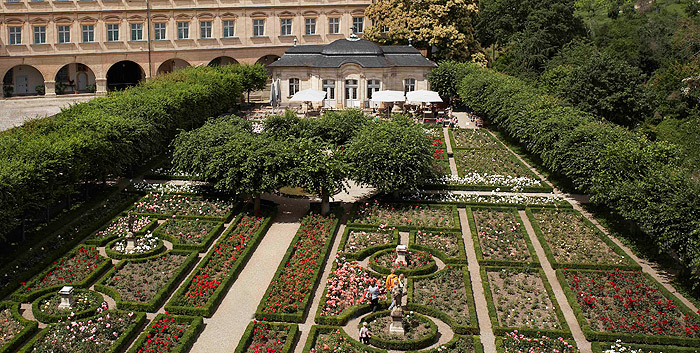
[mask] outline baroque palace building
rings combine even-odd
[[[295,45],[325,44],[350,35],[354,27],[359,34],[368,24],[363,11],[371,1],[361,0],[186,0],[0,0],[0,76],[3,85],[2,96],[42,94],[48,96],[78,92],[95,92],[103,95],[109,90],[126,87],[153,76],[188,66],[246,63],[261,63],[268,65],[280,58],[286,50]]]

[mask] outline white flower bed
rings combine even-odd
[[[541,180],[525,177],[519,177],[500,175],[491,175],[475,173],[471,173],[463,177],[455,176],[444,176],[432,182],[436,184],[449,185],[477,185],[496,186],[511,187],[515,189],[521,189],[525,187],[541,187],[542,183]]]
[[[135,240],[135,247],[127,252],[126,247],[127,243],[126,239],[120,240],[116,242],[112,245],[112,250],[119,253],[128,255],[142,253],[150,251],[156,248],[159,244],[159,239],[149,232],[142,236],[137,236]]]
[[[498,194],[494,191],[487,195],[469,194],[461,194],[450,192],[434,192],[419,191],[409,194],[403,194],[399,197],[405,201],[451,202],[478,203],[507,204],[547,205],[554,205],[566,202],[562,196],[551,194],[547,196],[528,196],[524,194],[508,194],[504,195]]]
[[[604,350],[603,353],[650,353],[650,352],[640,349],[634,349],[629,346],[625,345],[622,344],[620,340],[618,340],[613,346],[608,349]]]
[[[174,193],[198,193],[202,192],[202,188],[203,182],[182,181],[182,182],[177,184],[171,183],[158,183],[138,182],[133,184],[134,189],[138,191],[149,192]]]

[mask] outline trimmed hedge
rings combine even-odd
[[[386,226],[395,228],[401,231],[419,230],[428,231],[453,231],[460,232],[461,228],[457,206],[450,204],[428,203],[430,204],[396,201],[391,203],[406,206],[420,206],[430,208],[443,207],[452,209],[452,220],[455,226],[451,227],[426,227],[410,225],[402,225],[386,224]],[[355,203],[350,212],[350,216],[347,225],[359,229],[380,229],[380,224],[371,224],[355,223],[353,222],[356,218],[357,213],[361,203]]]
[[[311,349],[314,348],[317,339],[319,335],[339,330],[341,334],[349,344],[359,352],[376,353],[387,353],[387,351],[383,349],[379,349],[365,345],[359,342],[352,338],[346,333],[342,327],[338,327],[322,325],[315,325],[311,327],[309,332],[308,337],[302,352],[305,353],[310,353]]]
[[[34,300],[34,299],[47,293],[56,292],[69,283],[65,283],[63,284],[55,285],[43,288],[27,293],[23,293],[21,286],[16,292],[11,295],[12,300],[19,302],[29,302]],[[85,278],[80,282],[69,284],[76,288],[85,288],[89,287],[89,284],[99,278],[112,264],[110,259],[106,258]],[[56,266],[51,266],[34,276],[31,281],[27,282],[27,286],[52,272]],[[82,248],[90,249],[95,247],[90,246],[80,245],[71,250],[76,252]]]
[[[441,320],[449,325],[456,334],[479,334],[479,328],[475,302],[469,274],[466,266],[460,266],[463,273],[467,302],[471,323],[468,325],[461,325],[456,323],[454,319],[444,312],[425,305],[419,304],[414,302],[415,284],[415,280],[425,279],[436,276],[438,273],[422,276],[411,277],[408,281],[407,302],[406,309],[411,310],[418,311]]]
[[[138,215],[152,217],[159,219],[172,219],[174,215],[176,218],[186,219],[194,219],[214,221],[228,222],[232,220],[236,214],[239,207],[235,204],[231,209],[231,210],[221,217],[215,216],[190,215],[184,214],[171,214],[173,213],[166,214],[139,212],[134,211],[134,215]],[[205,200],[206,198],[198,194],[186,193],[163,193],[166,194],[172,194],[188,196],[193,196],[193,199],[198,200]],[[135,205],[131,208],[133,209],[137,206]]]
[[[140,353],[141,346],[149,339],[148,335],[154,333],[159,330],[153,327],[154,324],[165,318],[174,318],[176,323],[189,323],[190,325],[186,331],[179,338],[176,346],[167,348],[169,353],[187,353],[191,348],[204,328],[203,320],[201,317],[189,316],[174,315],[158,314],[151,322],[137,339],[132,346],[128,353]]]
[[[20,224],[23,215],[30,213],[36,205],[50,205],[73,192],[75,184],[82,181],[103,180],[110,175],[120,175],[141,164],[152,156],[166,149],[178,130],[197,127],[210,117],[222,114],[237,102],[241,94],[241,80],[232,67],[223,66],[215,68],[203,66],[185,69],[155,78],[132,88],[69,107],[54,116],[30,121],[21,126],[0,133],[0,235],[5,235]]]
[[[369,340],[371,345],[381,348],[393,350],[407,351],[408,350],[418,350],[429,346],[438,341],[438,329],[436,324],[426,316],[414,312],[413,314],[419,317],[421,321],[428,322],[430,327],[430,333],[424,337],[418,339],[410,340],[400,339],[402,340],[386,340],[379,338],[375,335],[370,336]],[[359,325],[358,330],[362,325],[363,322],[370,322],[380,317],[385,317],[390,315],[390,310],[380,311],[368,315],[362,318]],[[404,315],[406,315],[406,311],[404,311]]]
[[[138,199],[138,196],[130,196],[115,190],[104,197],[99,197],[86,203],[83,207],[79,207],[74,211],[69,212],[50,224],[43,230],[37,233],[37,236],[42,235],[46,236],[28,250],[17,255],[17,259],[9,263],[0,270],[0,274],[10,273],[14,268],[21,267],[26,268],[25,262],[32,262],[32,256],[40,259],[31,267],[0,288],[0,298],[3,298],[19,287],[22,281],[27,281],[42,271],[56,260],[67,253],[92,232],[113,218]],[[125,200],[115,203],[111,208],[109,202],[113,196],[125,197]],[[58,237],[70,239],[55,250],[56,241]],[[42,248],[54,249],[53,251],[45,252]],[[95,215],[106,211],[105,215],[101,216]]]
[[[316,269],[315,277],[312,287],[305,295],[301,306],[304,310],[299,310],[294,313],[264,313],[263,309],[270,295],[270,287],[275,280],[281,275],[289,260],[294,253],[297,244],[300,240],[303,229],[299,229],[292,241],[277,269],[273,278],[258,306],[255,313],[256,320],[304,323],[304,318],[308,312],[312,303],[312,296],[318,286],[327,260],[339,228],[343,212],[342,208],[333,208],[332,212],[334,217],[328,238],[320,256]]]
[[[482,207],[467,207],[466,211],[467,211],[468,220],[473,240],[473,244],[479,264],[489,266],[521,266],[537,268],[540,268],[540,263],[526,229],[520,216],[515,208]],[[483,254],[479,240],[478,233],[474,216],[472,212],[475,209],[487,209],[503,211],[512,211],[516,220],[520,220],[520,230],[529,251],[532,261],[518,261],[496,260],[488,260],[483,258]]]
[[[406,269],[399,267],[385,267],[377,264],[376,259],[378,257],[390,253],[395,252],[395,249],[387,249],[378,252],[372,255],[369,259],[369,267],[376,272],[386,275],[390,274],[393,269],[395,269],[397,274],[403,274],[407,277],[412,276],[417,276],[429,274],[434,272],[438,269],[435,261],[431,256],[429,265],[419,267],[415,269]]]
[[[8,309],[12,312],[12,317],[24,325],[23,329],[4,345],[0,347],[0,353],[9,353],[13,352],[38,330],[38,323],[34,321],[30,321],[21,316],[19,313],[20,304],[15,302],[0,302],[0,310],[4,309]]]
[[[670,346],[653,345],[633,344],[622,343],[622,345],[630,347],[634,349],[641,350],[641,353],[650,353],[648,352],[657,353],[696,353],[700,352],[699,348],[688,347]],[[616,343],[610,342],[592,342],[591,344],[593,353],[603,353],[604,350],[609,348]]]
[[[172,313],[200,316],[211,317],[227,293],[229,289],[245,266],[254,252],[269,228],[277,213],[277,206],[270,206],[263,209],[264,220],[259,229],[249,242],[247,248],[243,250],[238,259],[231,269],[227,277],[221,283],[208,300],[206,305],[201,307],[181,306],[174,304],[175,299],[184,295],[188,285],[182,285],[173,295],[171,299],[165,306],[165,310]],[[198,273],[199,268],[206,265],[214,253],[215,245],[205,257],[200,261],[198,265],[184,283],[192,282],[194,278]],[[224,240],[236,226],[245,211],[243,211],[230,226],[219,239],[219,243]]]
[[[443,252],[437,249],[432,248],[426,245],[416,243],[416,239],[417,231],[414,230],[409,232],[409,247],[416,250],[425,251],[430,253],[434,256],[441,260],[444,264],[466,264],[467,260],[464,241],[461,233],[453,232],[443,232],[448,233],[457,234],[457,240],[459,249],[459,253],[458,257],[454,257],[450,258]]]
[[[572,337],[569,327],[562,311],[554,295],[553,290],[542,269],[536,269],[524,267],[517,268],[511,267],[502,268],[498,267],[489,267],[485,266],[481,268],[481,277],[484,288],[484,294],[486,298],[489,314],[492,324],[493,332],[497,335],[503,334],[517,330],[520,334],[540,336],[541,334],[556,335],[563,337]],[[490,272],[504,270],[511,271],[516,270],[520,272],[531,273],[537,273],[541,279],[547,294],[554,307],[557,320],[562,329],[545,329],[522,327],[507,327],[499,325],[497,310],[493,301],[493,297],[491,291],[491,287],[489,283],[487,273]]]
[[[576,295],[571,289],[561,269],[556,270],[557,277],[561,285],[569,303],[573,310],[586,338],[591,341],[607,342],[619,340],[624,342],[646,344],[676,345],[683,346],[700,347],[700,339],[673,336],[614,333],[595,331],[592,329],[581,308],[578,303]],[[694,312],[664,287],[657,282],[647,273],[641,273],[650,283],[654,283],[666,299],[672,300],[675,305],[682,313],[698,318],[698,314]],[[573,273],[593,272],[599,272],[592,270],[565,270]]]
[[[465,76],[459,87],[459,93],[464,103],[522,145],[527,151],[540,159],[544,167],[567,178],[581,192],[590,194],[594,203],[603,205],[640,227],[656,244],[660,250],[677,254],[687,274],[693,275],[696,285],[700,280],[700,185],[689,178],[688,173],[681,165],[679,148],[664,142],[650,141],[643,135],[613,124],[601,121],[595,117],[578,109],[567,106],[556,98],[545,94],[525,81],[473,65],[465,65]]]
[[[122,352],[127,347],[129,343],[135,336],[139,334],[141,328],[146,321],[146,313],[134,312],[135,322],[120,336],[118,338],[109,349],[103,353],[115,353]],[[40,331],[37,335],[18,351],[18,353],[31,353],[34,344],[45,338],[51,328],[57,325],[64,325],[62,322],[57,324],[52,324]],[[97,315],[92,317],[83,319],[79,321],[86,321],[90,319],[96,319]],[[112,312],[115,310],[105,311],[108,312]]]
[[[288,338],[284,345],[279,349],[278,353],[289,353],[293,352],[296,343],[300,336],[299,328],[297,324],[286,323],[264,322],[251,321],[247,327],[239,343],[234,352],[235,353],[245,353],[252,342],[254,328],[256,324],[261,323],[267,324],[271,326],[284,327],[288,327],[289,331]]]
[[[344,252],[345,248],[349,239],[349,235],[351,231],[380,232],[380,230],[369,230],[366,228],[359,228],[352,226],[347,226],[342,236],[339,247],[337,252],[342,254],[346,259],[353,260],[360,260],[365,258],[378,251],[386,249],[395,248],[399,244],[400,238],[398,229],[394,229],[392,232],[394,235],[394,239],[392,243],[383,245],[381,244],[371,246],[356,252]]]
[[[626,270],[641,270],[641,266],[634,261],[615,243],[589,220],[581,215],[578,211],[572,210],[560,210],[560,212],[567,212],[577,214],[580,219],[588,226],[593,228],[601,241],[611,248],[617,254],[624,256],[626,264],[616,265],[585,263],[560,263],[556,261],[550,246],[546,240],[534,216],[532,208],[527,208],[526,212],[539,241],[543,248],[547,258],[554,269],[561,268],[595,269],[604,270],[606,269],[611,270],[617,269]]]
[[[116,242],[121,240],[125,240],[125,238],[116,238],[105,245],[105,251],[106,255],[113,259],[133,259],[149,257],[162,252],[165,250],[165,245],[161,239],[157,238],[157,245],[153,249],[140,253],[128,254],[120,253],[112,249]]]
[[[95,289],[109,296],[115,300],[118,309],[123,310],[131,310],[147,312],[156,312],[163,304],[170,294],[178,285],[198,260],[198,253],[184,250],[171,250],[166,253],[140,259],[134,259],[122,261],[113,268],[95,285]],[[175,273],[155,294],[149,302],[138,302],[122,301],[121,296],[117,291],[105,284],[109,279],[125,266],[130,263],[138,263],[147,262],[156,258],[170,253],[179,255],[188,256]]]
[[[36,299],[32,303],[32,312],[35,319],[44,323],[54,323],[67,318],[71,315],[71,311],[67,311],[65,314],[59,315],[53,315],[45,313],[40,310],[39,306],[42,300],[48,299],[52,296],[59,295],[56,293],[47,293],[47,294]],[[104,298],[100,293],[84,289],[74,289],[74,295],[81,292],[86,292],[93,296],[96,300],[95,304],[87,309],[81,311],[75,312],[71,319],[75,320],[94,315],[97,309],[102,305]]]
[[[167,240],[173,244],[173,249],[190,250],[201,252],[206,251],[214,240],[224,229],[224,223],[221,222],[202,220],[196,222],[216,223],[217,225],[207,235],[202,243],[198,244],[191,244],[181,243],[177,238],[166,233],[163,230],[168,222],[173,222],[173,219],[169,219],[155,229],[154,234],[161,239]]]
[[[94,235],[107,229],[112,223],[116,221],[120,218],[126,217],[126,214],[120,214],[102,227],[94,232],[86,239],[84,243],[88,245],[94,245],[99,247],[104,246],[108,243],[115,239],[119,238],[116,234],[108,237],[99,239],[97,238],[93,238]],[[144,235],[149,231],[153,231],[158,225],[157,219],[152,219],[148,224],[139,230],[134,232],[134,234],[139,235]]]
[[[446,351],[441,347],[446,347],[448,350],[454,347],[458,340],[463,339],[468,340],[472,340],[474,348],[474,353],[484,353],[484,349],[479,336],[472,336],[458,335],[456,334],[453,339],[446,343],[441,345],[439,347],[428,350],[418,351],[409,351],[406,353],[440,353]],[[461,352],[464,353],[470,353],[468,352]]]

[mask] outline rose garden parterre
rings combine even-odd
[[[400,229],[437,228],[460,229],[459,220],[455,216],[455,208],[448,206],[409,204],[400,204],[384,203],[376,199],[369,202],[356,204],[351,223],[357,225],[377,226],[381,228],[388,227],[396,227]]]
[[[139,214],[154,215],[161,217],[184,216],[217,219],[226,219],[235,206],[229,201],[181,194],[174,194],[153,192],[146,195],[134,205],[133,211]]]
[[[519,216],[514,209],[472,208],[473,219],[475,224],[475,231],[478,242],[479,248],[476,255],[480,255],[484,262],[491,262],[497,264],[506,264],[510,262],[521,263],[525,263],[536,262],[536,258],[530,248],[529,243],[529,239],[525,232]]]

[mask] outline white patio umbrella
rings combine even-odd
[[[430,103],[443,102],[443,101],[437,92],[433,91],[425,90],[419,90],[415,91],[411,91],[406,94],[406,100],[410,102],[425,103]]]
[[[383,90],[385,91],[377,91],[372,93],[371,102],[385,102],[390,103],[401,102],[405,101],[405,96],[403,91]],[[391,113],[390,109],[387,109],[387,115],[389,118]]]
[[[327,92],[325,91],[311,89],[307,89],[298,92],[293,95],[290,99],[290,101],[301,102],[319,102],[324,100],[326,96]]]

